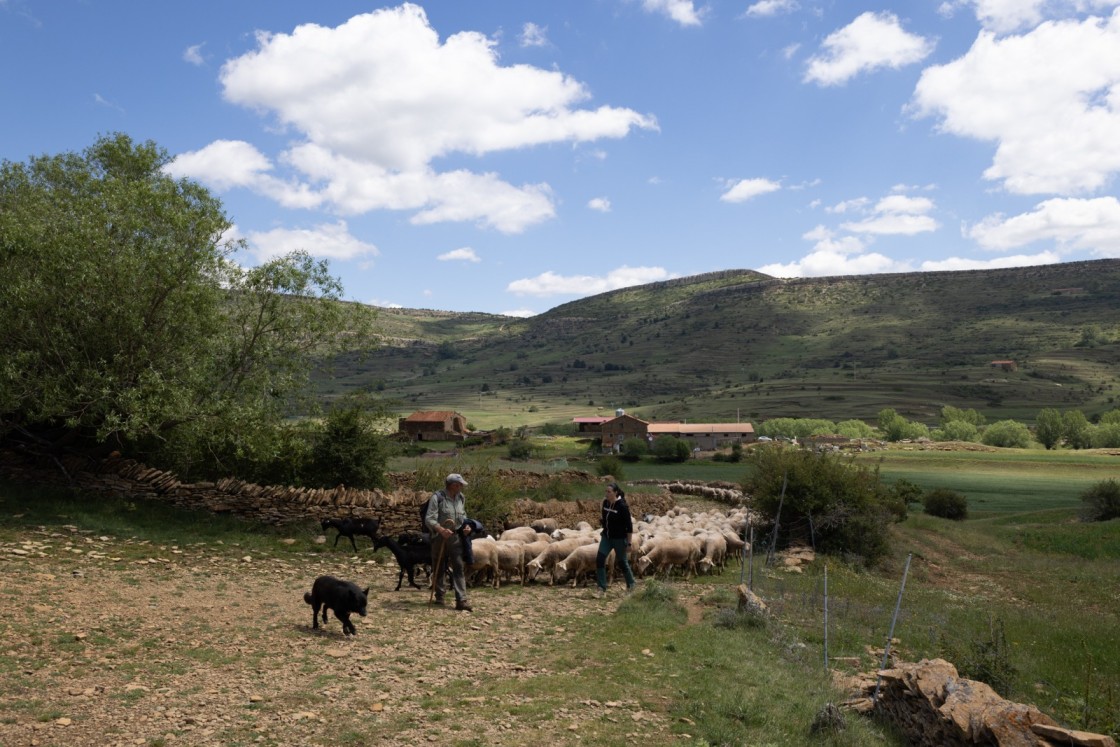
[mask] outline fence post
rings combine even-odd
[[[829,664],[828,645],[828,574],[827,576],[828,566],[825,562],[824,569],[824,665],[827,672]]]
[[[753,523],[751,523],[749,527],[749,545],[748,566],[749,570],[748,575],[748,589],[753,591],[753,558],[754,532]]]
[[[873,707],[877,704],[881,683],[881,670],[886,668],[895,627],[899,613],[903,594],[912,556],[911,552],[907,558],[895,608],[886,642],[883,659],[880,668],[880,672],[877,676],[876,685],[872,699]]]
[[[780,496],[779,504],[775,518],[773,533],[769,550],[767,554],[766,563],[767,567],[772,564],[779,532],[781,511],[784,503],[784,497],[786,490],[788,473],[783,473],[783,483]]]

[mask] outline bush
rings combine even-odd
[[[1120,517],[1120,481],[1113,479],[1108,479],[1095,484],[1082,493],[1081,498],[1084,505],[1082,509],[1082,519],[1086,521],[1106,521]]]
[[[815,539],[816,548],[823,553],[857,556],[870,563],[886,555],[889,550],[889,525],[898,517],[906,517],[905,503],[881,482],[877,472],[855,462],[852,457],[828,453],[819,453],[764,444],[751,450],[747,460],[753,471],[743,485],[744,490],[754,496],[755,507],[763,516],[776,517],[781,502],[778,542],[783,546],[797,542],[808,544]]]
[[[923,501],[924,513],[934,516],[957,521],[967,519],[967,498],[963,494],[947,489],[934,489],[925,494]]]
[[[1013,682],[1017,671],[1010,658],[1011,648],[1007,640],[1002,619],[990,617],[988,635],[973,635],[968,642],[967,650],[957,650],[942,634],[942,642],[945,658],[953,663],[962,677],[986,683],[1004,698],[1011,696]]]
[[[598,461],[596,468],[596,474],[601,477],[612,476],[617,480],[625,479],[623,465],[620,459],[614,456],[602,456]]]
[[[974,442],[978,440],[979,436],[979,429],[973,424],[964,420],[953,420],[947,422],[941,427],[934,430],[931,435],[931,438],[936,441],[951,441]]]

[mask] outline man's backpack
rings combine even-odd
[[[430,531],[426,523],[426,516],[431,498],[430,497],[420,505],[419,512],[420,524],[421,532],[429,535]]]

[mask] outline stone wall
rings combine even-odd
[[[215,482],[183,483],[172,473],[152,468],[134,460],[114,456],[101,461],[73,458],[55,462],[32,459],[14,452],[0,452],[0,473],[18,482],[71,486],[91,494],[108,494],[163,501],[185,508],[231,514],[276,525],[335,517],[380,518],[383,533],[392,535],[419,529],[419,507],[432,493],[428,490],[418,491],[411,488],[412,474],[390,473],[388,491],[347,488],[320,489],[285,486],[263,486],[229,477]],[[525,525],[537,518],[554,517],[561,526],[573,526],[580,520],[599,526],[599,501],[534,501],[522,498],[514,503],[509,525]],[[501,470],[498,477],[529,491],[552,479],[592,482],[598,479],[576,470],[545,474]],[[675,505],[668,491],[657,495],[636,495],[629,501],[635,515],[666,512]]]

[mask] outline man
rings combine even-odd
[[[429,500],[425,523],[432,535],[433,587],[435,604],[443,605],[447,586],[446,573],[449,564],[456,601],[455,610],[472,611],[467,597],[463,551],[463,543],[471,531],[465,510],[465,498],[462,492],[467,483],[460,473],[453,473],[446,476],[444,488],[433,494]],[[463,537],[458,533],[461,528]]]

